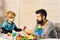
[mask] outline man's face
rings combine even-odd
[[[36,14],[37,19],[37,23],[40,24],[44,23],[43,22],[43,16],[40,14]]]

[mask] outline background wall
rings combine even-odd
[[[36,20],[35,12],[36,10],[41,9],[41,8],[46,10],[48,15],[47,18],[49,20],[53,22],[54,23],[60,23],[60,15],[59,17],[60,11],[59,13],[60,9],[59,4],[60,6],[59,0],[33,0],[35,1],[31,0],[21,0],[20,3],[20,26],[27,25],[29,27],[34,27],[36,21],[35,18]]]
[[[21,18],[17,18],[21,15],[19,15],[20,13],[19,14],[20,9],[19,4],[20,6],[19,1],[20,0],[4,0],[5,2],[4,1],[5,5],[4,9],[5,7],[5,12],[10,10],[16,13],[17,16],[16,17],[15,22],[18,27],[18,22],[20,22],[19,19]]]
[[[36,23],[36,20],[35,11],[42,8],[46,10],[48,14],[47,20],[48,19],[53,22],[56,23],[60,23],[60,0],[4,0],[5,6],[4,5],[5,11],[5,12],[9,10],[11,10],[15,12],[17,16],[16,17],[15,22],[18,27],[22,26],[20,27],[26,26],[32,29],[32,27],[34,27]]]
[[[41,4],[40,8],[43,8],[47,10],[48,17],[46,18],[50,20],[53,22],[60,23],[60,21],[59,16],[60,18],[59,14],[59,10],[60,6],[59,8],[60,3],[59,5],[59,0],[41,0],[40,4]]]
[[[4,12],[4,1],[2,0],[0,0],[0,26],[1,26],[4,20],[4,14],[3,16]]]

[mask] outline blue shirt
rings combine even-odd
[[[14,22],[10,23],[6,21],[2,24],[2,28],[4,28],[6,30],[14,30],[14,29],[16,26]]]

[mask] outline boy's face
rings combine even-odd
[[[15,19],[15,17],[10,17],[9,16],[8,21],[13,22]]]

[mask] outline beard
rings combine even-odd
[[[43,22],[43,18],[40,22],[37,18],[37,24],[41,24],[41,26]]]

